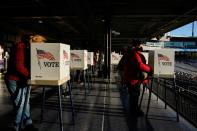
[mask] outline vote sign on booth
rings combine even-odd
[[[173,78],[174,76],[175,56],[174,58],[175,54],[175,51],[172,49],[156,49],[158,50],[150,51],[149,50],[149,55],[148,64],[153,68],[154,76],[162,77]]]
[[[31,46],[31,80],[60,80],[66,77],[70,77],[70,45],[65,44],[61,43],[45,43],[41,44],[36,43],[32,43]]]
[[[72,69],[86,70],[88,68],[87,64],[88,58],[88,54],[87,50],[71,50],[70,54],[71,52],[71,66],[70,64],[71,68]]]

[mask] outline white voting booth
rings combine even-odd
[[[94,64],[93,59],[93,54],[94,56],[93,52],[88,52],[88,62],[87,60],[88,65],[92,65],[91,66]]]
[[[41,120],[43,120],[43,116],[45,99],[45,88],[48,87],[58,88],[58,94],[59,112],[60,126],[60,130],[63,131],[62,106],[62,94],[61,90],[63,89],[61,85],[65,84],[66,82],[69,89],[71,106],[72,106],[72,115],[74,118],[74,110],[72,102],[71,89],[71,87],[68,81],[70,80],[70,45],[65,44],[61,43],[32,43],[31,46],[31,78],[28,82],[29,85],[39,85],[39,87],[43,88],[43,96],[41,114]],[[27,99],[29,98],[30,94],[31,86],[28,86],[27,90],[27,94],[25,100],[23,111],[22,115],[23,114],[27,105]],[[21,118],[21,123],[23,122]]]
[[[145,57],[146,63],[147,64],[148,64],[148,60],[149,54],[148,52],[141,52],[144,57]]]
[[[119,62],[122,57],[123,56],[118,53],[112,52],[111,55],[111,64],[114,65],[118,65]]]
[[[83,70],[84,85],[85,91],[85,99],[87,94],[87,93],[86,89],[87,91],[86,82],[86,72],[88,68],[88,51],[86,50],[71,50],[71,68],[70,66],[71,70],[75,71],[76,70]],[[74,74],[73,75],[74,77]]]
[[[3,54],[4,50],[0,45],[0,69],[3,69],[4,67],[4,63]],[[1,73],[1,72],[0,71],[0,73]]]
[[[178,92],[176,87],[175,72],[175,50],[171,49],[156,49],[154,50],[150,50],[149,53],[148,64],[152,67],[153,71],[153,78],[157,78],[157,83],[158,85],[156,86],[157,90],[157,98],[158,96],[158,88],[160,85],[160,80],[162,80],[164,83],[164,97],[165,109],[167,108],[167,104],[166,99],[167,99],[166,88],[167,84],[166,83],[167,79],[168,81],[171,80],[173,84],[173,88],[175,96],[174,99],[176,100],[174,100],[176,104],[175,103],[176,117],[177,121],[179,121],[178,101],[179,101],[177,95],[178,97]],[[152,81],[150,86],[149,89],[149,95],[147,108],[146,115],[146,119],[148,116],[149,108],[150,106],[151,96],[153,81]],[[142,93],[141,101],[142,101],[143,95]],[[161,77],[162,79],[160,79]],[[142,92],[144,92],[143,90]]]
[[[70,51],[71,57],[71,62],[70,66],[72,66],[69,68],[74,69],[85,70],[89,67],[87,67],[88,61],[88,54],[87,50],[72,50]]]
[[[61,43],[46,43],[40,44],[36,43],[32,43],[31,46],[31,80],[60,80],[65,78],[66,77],[70,77],[70,45],[65,44]]]
[[[174,76],[175,57],[175,51],[171,49],[155,49],[157,50],[149,51],[149,53],[148,64],[153,68],[153,72],[155,77],[162,77],[173,78]]]

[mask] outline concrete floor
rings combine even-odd
[[[75,111],[75,124],[73,125],[72,119],[72,115],[70,103],[68,98],[64,98],[62,102],[63,108],[63,113],[64,131],[196,131],[197,129],[181,117],[180,122],[176,122],[176,114],[170,107],[164,108],[164,103],[160,100],[157,101],[155,96],[153,95],[151,100],[150,111],[147,121],[145,117],[141,117],[135,120],[129,117],[128,106],[128,97],[126,91],[117,84],[117,82],[108,84],[101,79],[100,81],[96,81],[93,86],[91,90],[90,89],[87,95],[87,98],[85,99],[83,86],[75,84],[73,86],[73,99]],[[40,123],[41,110],[42,92],[42,87],[31,91],[31,108],[32,118],[35,125],[41,131],[56,131],[60,130],[59,125],[58,102],[57,93],[56,89],[52,88],[48,88],[46,93],[47,97],[45,107],[44,116],[44,120]],[[7,90],[3,81],[1,79],[0,90],[0,131],[3,131],[10,124],[12,115],[12,107]],[[148,91],[146,91],[142,105],[142,109],[145,113],[146,110],[147,98]]]

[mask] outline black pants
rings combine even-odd
[[[83,82],[84,80],[84,75],[83,77],[84,73],[83,75],[84,71],[78,70],[76,70],[76,74],[75,78],[77,82]]]
[[[140,94],[140,84],[132,85],[129,83],[127,85],[129,96],[129,101],[131,114],[137,114],[139,110],[138,103],[139,98]]]

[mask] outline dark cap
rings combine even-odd
[[[138,39],[133,39],[131,42],[132,45],[134,46],[138,46],[144,43],[142,40]]]
[[[30,35],[26,34],[21,37],[21,41],[25,43],[29,43],[30,37]]]

